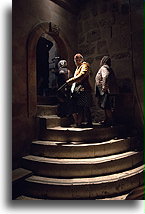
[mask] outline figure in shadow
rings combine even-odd
[[[67,65],[67,61],[65,60],[60,60],[58,63],[58,69],[57,80],[58,88],[59,88],[57,92],[58,102],[59,100],[58,109],[58,116],[63,117],[69,116],[70,114],[68,106],[70,98],[70,85],[69,87],[66,83],[66,81],[70,78],[71,72],[68,68]],[[65,87],[62,86],[66,85],[65,86]]]
[[[100,68],[97,73],[95,79],[95,93],[98,100],[99,107],[104,110],[105,114],[105,118],[104,121],[100,121],[100,125],[101,124],[105,126],[109,126],[115,124],[115,118],[114,113],[115,115],[116,101],[116,97],[118,93],[118,88],[116,78],[113,70],[111,67],[111,60],[109,56],[105,56],[101,59],[100,64]]]

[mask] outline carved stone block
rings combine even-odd
[[[50,22],[49,25],[49,32],[52,33],[50,32],[57,34],[59,34],[60,28],[59,30],[59,26],[55,25],[54,23]]]

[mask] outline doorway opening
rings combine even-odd
[[[36,49],[36,59],[37,87],[37,96],[46,97],[46,96],[50,96],[55,94],[58,87],[57,84],[58,64],[60,57],[59,49],[56,42],[52,37],[47,34],[42,34],[38,41]]]
[[[37,105],[40,104],[45,104],[48,97],[49,96],[45,96],[50,93],[55,91],[54,82],[50,76],[51,76],[51,71],[54,67],[54,71],[55,70],[57,63],[58,57],[60,57],[60,60],[63,59],[69,60],[72,56],[72,50],[70,49],[70,45],[62,31],[54,24],[50,22],[44,22],[36,25],[30,33],[27,43],[27,58],[28,68],[27,66],[28,72],[28,89],[27,93],[28,103],[28,117],[35,116],[36,116],[37,112]],[[39,68],[39,76],[37,73],[37,69],[38,71],[37,65],[39,64],[37,61],[37,54],[39,51],[37,50],[38,44],[39,39],[43,39],[40,37],[43,37],[45,42],[46,48],[46,54],[44,58],[46,58],[47,63],[46,64],[46,68],[45,72],[46,76],[46,81],[44,85],[46,84],[46,90],[45,87],[40,88],[41,82],[39,84],[40,89],[38,89],[37,82],[38,82],[41,75],[40,75],[42,71]],[[51,57],[51,53],[51,52],[55,52],[55,54],[52,54],[55,57]],[[52,50],[55,47],[56,52]],[[39,57],[41,57],[41,54],[39,54]],[[50,78],[52,80],[49,82]],[[56,98],[56,92],[54,95],[55,95]],[[37,95],[40,94],[42,95]]]

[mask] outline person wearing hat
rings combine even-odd
[[[104,109],[105,113],[105,120],[100,122],[103,125],[108,125],[106,126],[113,125],[115,121],[114,115],[115,105],[115,98],[118,93],[118,88],[116,78],[113,70],[111,67],[111,60],[109,56],[105,56],[101,59],[100,64],[100,68],[97,73],[95,77],[95,85],[96,97],[98,97],[98,101],[100,108]]]

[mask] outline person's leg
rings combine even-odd
[[[83,108],[79,109],[78,113],[74,113],[73,116],[76,126],[81,126],[83,119],[83,109],[81,109]]]
[[[108,121],[107,109],[104,109],[105,115],[105,117],[104,122]]]
[[[78,125],[79,127],[82,123],[83,119],[83,111],[80,111],[78,114]]]
[[[82,126],[81,125],[83,121],[84,114],[84,110],[83,106],[80,106],[79,104],[78,109],[78,126]]]
[[[101,125],[105,125],[106,124],[108,120],[107,107],[108,104],[107,99],[104,103],[104,95],[103,95],[99,97],[98,104],[100,108],[104,110],[104,114],[105,116],[104,120],[99,122]]]
[[[73,116],[74,120],[76,125],[78,125],[78,113],[74,113]]]
[[[85,107],[84,110],[84,114],[86,118],[87,124],[88,125],[92,125],[92,121],[91,112],[89,107]]]
[[[111,109],[105,109],[106,121],[106,122],[111,123],[113,122],[113,117]]]
[[[108,111],[109,110],[105,109],[104,110],[105,117],[104,120],[99,122],[99,124],[104,125],[106,125],[107,124],[109,119],[108,116]]]
[[[113,122],[112,114],[111,110],[107,109],[104,109],[105,117],[105,119],[103,121],[99,122],[100,124],[104,126],[108,126],[114,123]]]
[[[112,123],[113,122],[113,118],[111,106],[111,102],[110,95],[108,95],[105,103],[105,110],[104,108],[105,112],[105,121],[103,121],[107,124]]]
[[[115,123],[114,111],[115,107],[115,96],[109,95],[106,107],[106,116],[108,123],[112,124]]]

